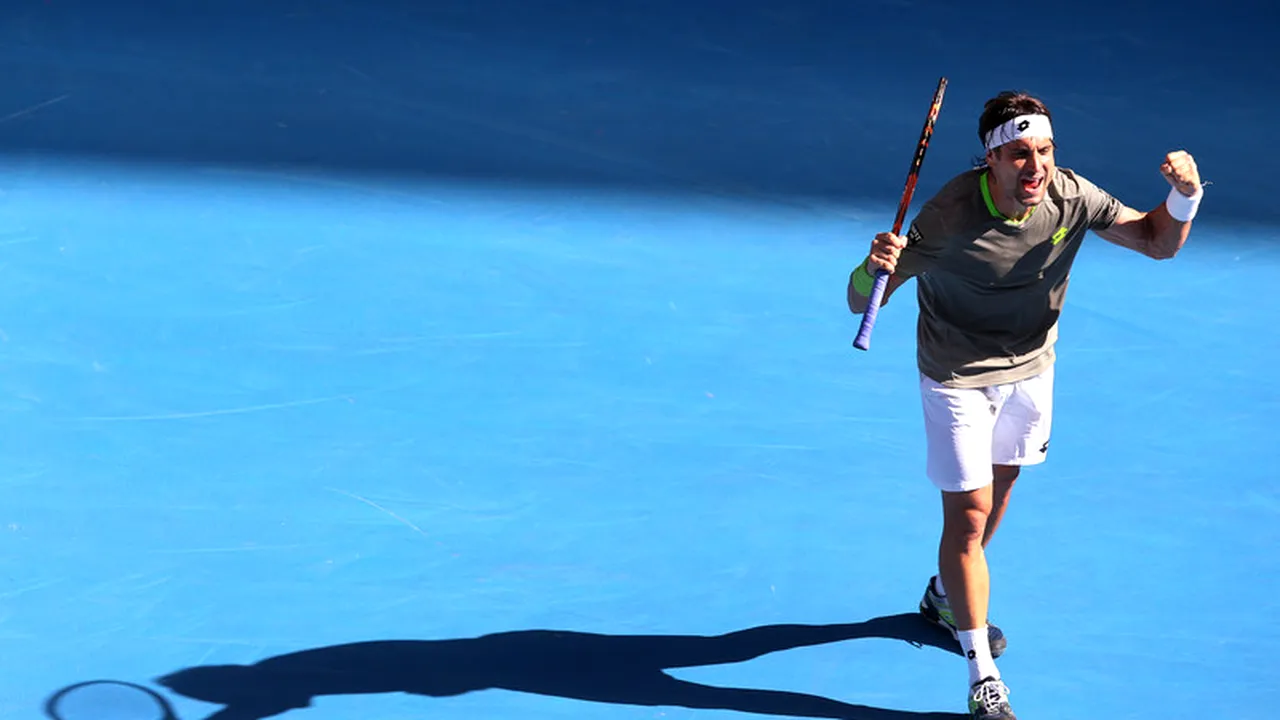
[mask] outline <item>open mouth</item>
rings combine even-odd
[[[1040,189],[1044,181],[1043,176],[1033,176],[1031,177],[1025,177],[1021,178],[1021,187],[1024,192],[1035,192]]]

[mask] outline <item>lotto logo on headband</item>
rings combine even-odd
[[[1019,116],[1011,119],[994,129],[987,135],[985,144],[986,149],[990,150],[1012,141],[1025,137],[1053,138],[1052,126],[1049,118],[1043,115],[1036,114]]]

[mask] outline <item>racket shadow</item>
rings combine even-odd
[[[913,612],[848,624],[763,626],[716,636],[625,636],[551,630],[522,630],[461,639],[372,641],[315,648],[268,658],[252,665],[191,666],[157,679],[159,684],[180,695],[225,706],[205,720],[257,720],[308,706],[317,696],[402,693],[445,698],[491,688],[611,704],[729,710],[763,715],[856,720],[961,720],[961,714],[909,712],[847,703],[815,695],[769,690],[717,687],[677,679],[665,671],[678,668],[735,663],[784,650],[865,638],[888,638],[960,654],[954,639]]]

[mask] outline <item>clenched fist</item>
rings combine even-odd
[[[875,236],[867,262],[868,270],[874,274],[877,270],[884,270],[892,275],[895,269],[902,250],[906,245],[906,238],[886,231]]]
[[[1191,197],[1197,193],[1201,187],[1200,176],[1194,158],[1188,153],[1184,151],[1176,151],[1168,154],[1160,169],[1166,180],[1184,196]]]

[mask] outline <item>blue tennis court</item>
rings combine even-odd
[[[912,284],[881,311],[869,353],[850,347],[859,323],[845,308],[845,282],[876,232],[889,229],[932,90],[942,74],[950,84],[914,206],[980,153],[975,127],[983,99],[1010,86],[1039,93],[1056,113],[1058,160],[1142,209],[1167,193],[1157,168],[1167,150],[1188,148],[1211,183],[1189,246],[1161,264],[1089,237],[1076,264],[1061,332],[1051,461],[1024,474],[991,552],[994,619],[1010,638],[1000,666],[1020,718],[1271,719],[1280,703],[1280,455],[1276,454],[1280,184],[1267,167],[1276,61],[1263,14],[1184,3],[1076,3],[1067,11],[995,19],[945,2],[655,2],[308,0],[167,5],[50,0],[7,9],[0,42],[0,582],[1,720],[445,720],[720,720],[761,717],[903,720],[964,717],[965,660],[914,612],[936,560],[941,505],[924,472]]]

